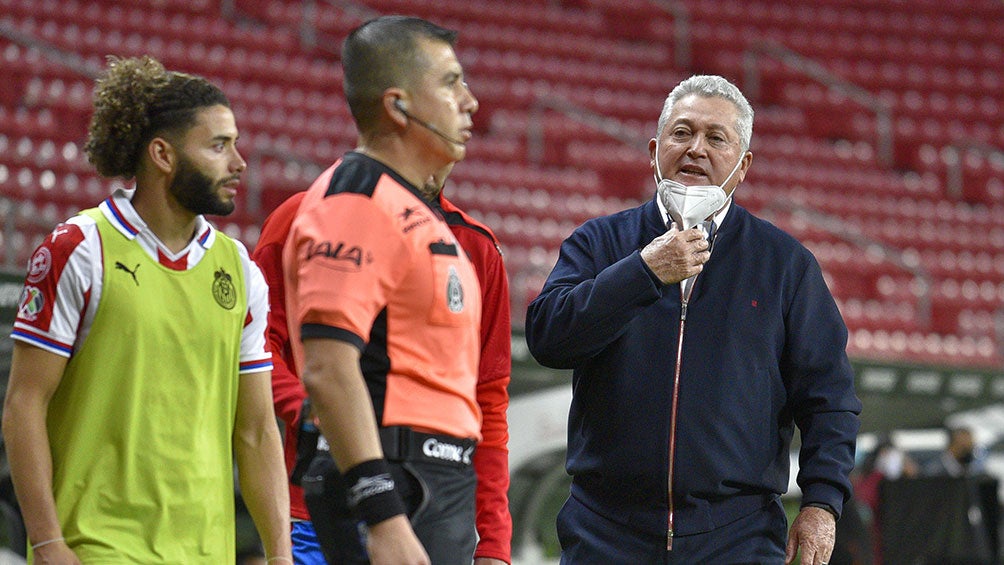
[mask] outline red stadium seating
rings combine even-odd
[[[585,219],[631,206],[653,193],[647,143],[669,87],[693,72],[722,74],[746,89],[751,48],[769,40],[872,95],[892,111],[894,162],[887,165],[878,153],[875,113],[761,51],[752,56],[760,87],[752,101],[757,111],[753,166],[736,200],[797,236],[817,255],[850,329],[849,351],[857,357],[991,367],[1004,364],[993,318],[1004,303],[1004,6],[999,0],[914,0],[907,11],[900,0],[756,0],[742,3],[711,0],[681,0],[689,16],[690,62],[681,68],[673,14],[646,0],[566,0],[544,3],[531,0],[363,0],[358,5],[376,13],[413,13],[460,30],[458,53],[481,107],[467,159],[455,168],[448,190],[452,199],[494,228],[502,240],[512,281],[514,323],[521,323],[526,304],[539,290],[564,237]],[[87,68],[99,69],[107,55],[151,54],[172,68],[203,74],[221,84],[232,102],[242,134],[240,148],[252,164],[237,215],[213,220],[252,247],[263,216],[355,144],[356,131],[342,93],[337,44],[365,15],[323,3],[310,21],[318,33],[316,43],[302,42],[303,4],[294,0],[235,0],[233,13],[208,0],[97,0],[0,0],[0,23],[74,57]],[[0,246],[4,266],[22,265],[37,239],[64,215],[102,199],[113,185],[98,178],[81,152],[89,118],[92,78],[41,50],[0,36],[0,203],[18,227],[17,239]],[[544,106],[553,100],[622,125],[625,143],[583,118]]]

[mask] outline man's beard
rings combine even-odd
[[[204,174],[186,158],[182,156],[179,160],[178,170],[170,186],[170,192],[180,205],[192,213],[225,216],[234,211],[235,204],[232,200],[228,201],[221,200],[216,190],[222,182],[216,183],[208,176]]]

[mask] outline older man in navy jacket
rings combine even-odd
[[[825,565],[833,549],[836,522],[851,492],[849,480],[861,405],[854,392],[852,371],[845,352],[847,331],[814,257],[795,239],[736,204],[731,195],[750,167],[753,110],[738,89],[721,77],[695,76],[681,83],[669,94],[649,149],[658,187],[656,197],[639,207],[586,222],[562,244],[560,256],[541,293],[528,309],[526,331],[531,352],[545,366],[574,369],[566,468],[573,478],[570,496],[557,519],[563,564],[699,563],[790,563],[799,549],[804,565]],[[796,425],[801,433],[800,467],[797,479],[802,491],[802,508],[789,533],[780,497],[788,485],[790,443]]]

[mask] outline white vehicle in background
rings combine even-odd
[[[567,435],[567,418],[571,397],[571,384],[562,386],[555,386],[513,397],[510,402],[508,413],[510,438],[509,447],[510,455],[509,459],[511,483],[509,504],[513,514],[513,565],[549,565],[558,563],[558,548],[554,524],[557,511],[567,496],[570,480],[564,469]]]

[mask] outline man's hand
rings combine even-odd
[[[38,548],[33,552],[34,558],[34,563],[41,565],[81,565],[81,561],[64,541],[58,541]]]
[[[829,560],[835,544],[835,533],[836,521],[833,515],[825,509],[808,506],[802,509],[794,521],[789,532],[789,538],[786,550],[785,563],[789,564],[793,562],[799,549],[802,549],[801,564],[806,565],[825,565]]]
[[[410,523],[405,515],[397,515],[370,527],[367,546],[371,565],[431,565],[430,559],[421,543],[411,528]]]
[[[665,284],[674,284],[697,274],[703,269],[703,264],[710,258],[709,245],[701,230],[697,227],[682,231],[678,231],[674,222],[667,231],[656,238],[641,251],[641,257],[656,276]]]

